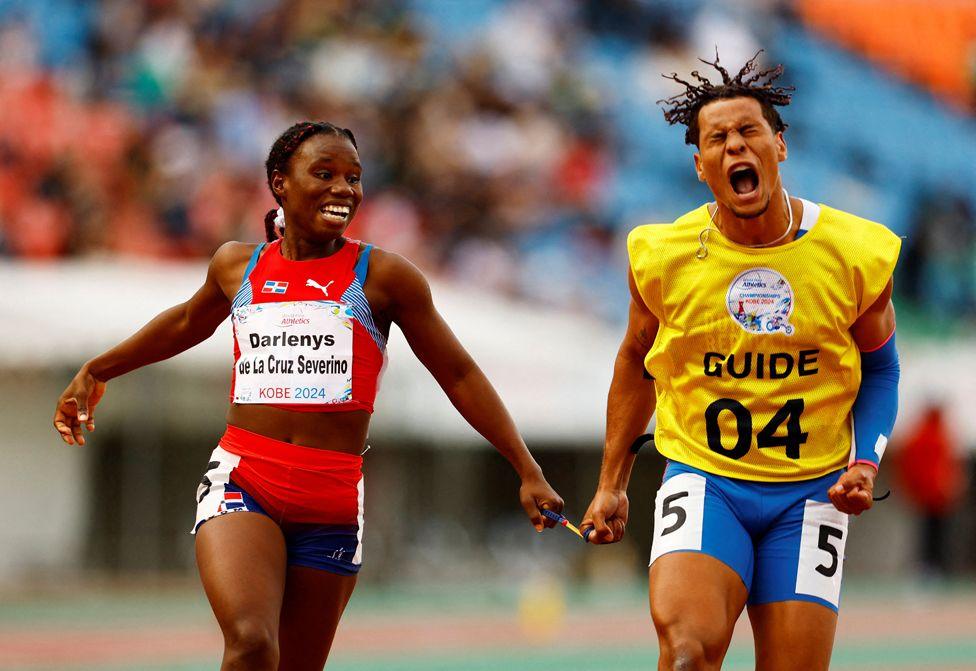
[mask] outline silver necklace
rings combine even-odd
[[[741,245],[750,248],[763,248],[772,246],[778,243],[788,236],[792,230],[794,221],[793,213],[788,194],[785,188],[782,188],[788,212],[788,225],[786,229],[779,237],[772,241],[753,245]],[[708,234],[710,230],[715,230],[720,233],[722,232],[714,221],[710,208],[706,207],[709,218],[709,225],[700,232],[699,237],[700,246],[696,253],[696,258],[701,260],[707,257],[708,253],[707,246]],[[718,208],[716,203],[716,213]]]

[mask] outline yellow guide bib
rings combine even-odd
[[[671,223],[639,226],[628,235],[629,262],[641,297],[661,325],[644,363],[654,380],[657,394],[656,446],[664,456],[711,473],[748,480],[789,481],[816,478],[848,465],[852,440],[850,412],[860,384],[860,355],[849,330],[857,318],[878,299],[892,275],[902,241],[884,226],[829,207],[804,201],[804,235],[787,244],[769,248],[750,248],[733,243],[713,229],[709,234],[705,259],[696,259],[701,231],[710,225],[705,205]]]

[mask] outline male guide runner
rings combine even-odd
[[[711,64],[723,77],[717,85],[693,71],[694,83],[670,76],[687,90],[665,102],[665,120],[687,126],[686,143],[696,145],[695,168],[716,199],[666,225],[639,226],[628,237],[631,301],[627,332],[617,355],[608,401],[606,442],[598,489],[580,527],[596,544],[620,541],[629,515],[626,490],[635,456],[628,448],[658,410],[654,444],[669,462],[656,501],[649,581],[650,606],[660,645],[659,669],[720,669],[738,616],[747,605],[755,639],[757,670],[827,670],[835,631],[848,518],[871,508],[874,481],[897,411],[898,366],[890,283],[901,241],[884,226],[786,194],[777,165],[788,157],[783,122],[775,108],[789,104],[791,89],[772,85],[783,69],[757,70],[756,55],[733,78],[717,59]]]

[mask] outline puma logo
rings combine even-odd
[[[333,280],[329,281],[325,286],[319,285],[316,281],[311,279],[307,279],[305,287],[313,287],[318,289],[322,291],[327,298],[329,296],[328,291],[328,287],[335,281]]]

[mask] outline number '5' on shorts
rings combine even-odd
[[[811,480],[787,482],[760,482],[729,478],[705,472],[675,461],[668,461],[663,483],[656,496],[651,564],[661,555],[683,551],[701,552],[722,561],[738,574],[748,591],[748,604],[759,604],[793,600],[812,601],[838,611],[844,554],[848,531],[848,515],[836,510],[826,493],[844,471],[839,471]]]

